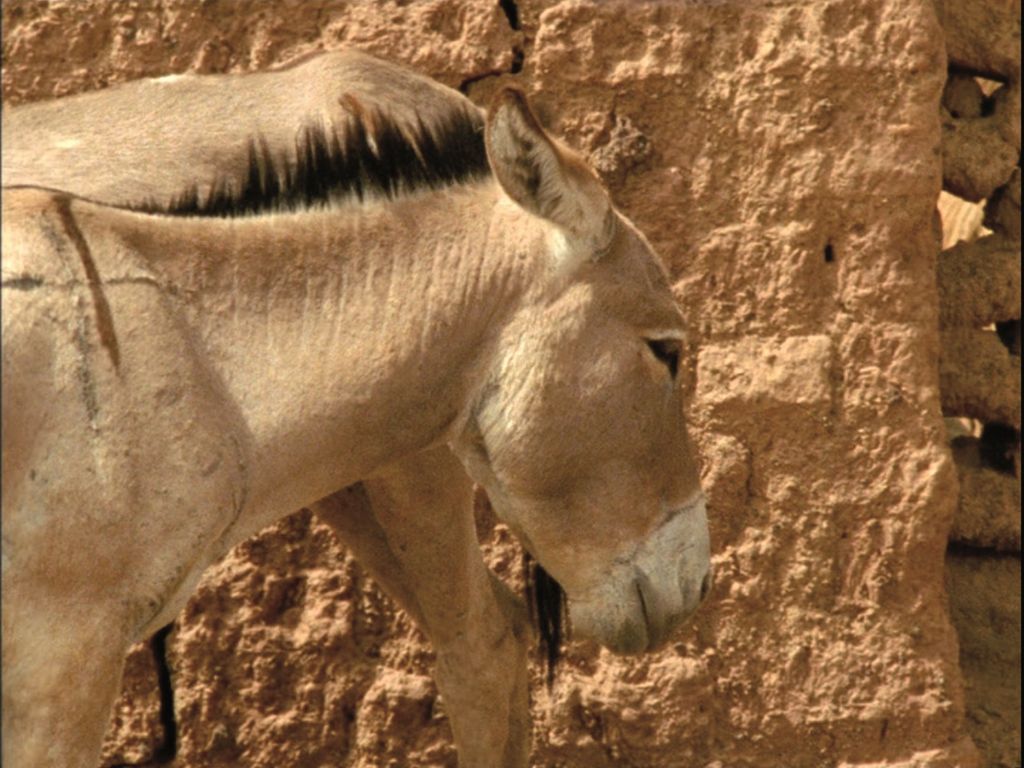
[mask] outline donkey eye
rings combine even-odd
[[[655,357],[664,364],[666,365],[673,379],[677,374],[679,366],[680,350],[681,346],[679,340],[670,338],[664,339],[650,339],[646,340],[647,345]]]

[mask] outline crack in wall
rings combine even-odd
[[[466,78],[459,84],[458,89],[461,93],[468,96],[472,86],[484,80],[509,74],[514,75],[520,73],[523,69],[525,61],[525,51],[522,44],[521,23],[518,6],[514,0],[498,0],[498,4],[505,17],[511,31],[517,33],[515,42],[511,45],[512,60],[507,70],[503,69],[494,69]]]
[[[512,30],[518,32],[521,28],[518,6],[514,0],[499,0],[499,6],[504,13]]]
[[[164,733],[163,743],[158,747],[154,755],[154,763],[159,764],[171,763],[177,755],[177,738],[178,732],[174,704],[174,690],[170,667],[167,658],[167,638],[174,626],[173,622],[154,633],[150,641],[150,645],[157,672],[160,704],[159,717]]]
[[[151,757],[140,763],[131,763],[125,762],[112,764],[109,768],[154,768],[173,764],[177,756],[178,732],[174,706],[174,693],[170,667],[167,658],[167,638],[174,627],[173,622],[156,631],[150,638],[149,645],[157,676],[159,703],[159,719],[163,737],[154,750]]]

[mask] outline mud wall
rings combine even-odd
[[[943,409],[949,418],[952,447],[960,483],[959,501],[950,537],[947,570],[953,620],[961,641],[960,658],[966,685],[968,729],[985,756],[986,766],[1020,766],[1020,622],[1021,478],[1020,445],[1021,325],[1020,4],[947,3],[939,8],[947,39],[949,75],[942,98],[943,138],[943,250],[939,258],[941,344],[940,379]]]
[[[620,206],[640,225],[669,264],[690,329],[684,377],[710,505],[717,583],[706,610],[664,652],[639,660],[620,659],[578,642],[549,694],[536,665],[534,766],[766,768],[974,766],[981,760],[967,732],[956,634],[949,620],[944,582],[946,541],[958,509],[958,479],[942,418],[951,388],[939,389],[938,196],[945,173],[939,110],[948,65],[940,18],[929,0],[837,0],[816,4],[547,2],[503,0],[353,3],[334,0],[299,2],[31,2],[4,2],[4,98],[7,104],[97,88],[128,79],[186,71],[237,71],[266,67],[311,50],[353,44],[416,67],[484,102],[499,82],[516,81],[531,94],[552,127],[590,155]],[[419,634],[363,574],[328,530],[300,512],[240,546],[209,573],[168,634],[135,649],[107,740],[106,764],[201,766],[455,766],[443,705],[429,677],[432,653]],[[518,547],[480,499],[479,528],[488,560],[503,578],[518,580]],[[170,695],[160,699],[160,675],[170,676]],[[951,584],[970,586],[953,564]]]

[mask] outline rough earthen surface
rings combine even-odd
[[[1017,0],[936,0],[936,4],[946,36],[947,53],[951,64],[966,71],[996,79],[1012,76],[1016,72],[1019,78],[1021,35],[1021,3]]]
[[[996,117],[956,118],[943,109],[943,163],[945,188],[954,194],[972,201],[978,201],[986,198],[1009,180],[1018,161],[1020,149],[1012,145],[995,126]]]
[[[717,580],[709,605],[666,651],[643,659],[619,659],[584,643],[573,644],[550,694],[535,667],[533,765],[549,767],[969,768],[980,763],[965,730],[957,642],[945,609],[944,552],[957,498],[956,472],[945,440],[939,399],[935,205],[942,178],[939,105],[947,69],[935,8],[924,0],[837,0],[820,4],[519,2],[464,2],[140,3],[123,0],[48,2],[4,2],[4,98],[11,103],[70,93],[140,76],[267,67],[315,48],[351,43],[414,66],[484,101],[499,81],[514,80],[528,91],[553,129],[590,154],[620,207],[645,231],[670,267],[690,329],[683,374],[710,507]],[[239,547],[207,575],[168,639],[177,732],[177,766],[455,766],[443,705],[430,679],[431,651],[405,617],[396,613],[324,527],[302,512]],[[111,763],[150,760],[125,734],[153,726],[154,670],[141,663],[131,672],[106,753]],[[480,527],[488,560],[501,576],[515,582],[519,554],[508,533],[482,509]]]
[[[1019,318],[1021,313],[1020,241],[998,235],[991,235],[972,242],[963,242],[942,253],[939,258],[940,320],[943,327],[968,327],[981,328],[993,323]]]
[[[1021,240],[1021,171],[1018,166],[1014,171],[1009,183],[997,191],[988,202],[985,211],[985,224],[992,229],[1002,233],[1007,237],[1019,244]]]
[[[132,765],[142,765],[154,762],[163,755],[167,737],[161,717],[161,704],[158,680],[158,660],[154,655],[151,641],[136,645],[126,659],[122,697],[113,711],[103,755],[103,766]]]
[[[942,332],[943,352],[940,371],[943,405],[947,413],[954,415],[966,415],[980,420],[1005,423],[1019,429],[1021,422],[1020,365],[1008,352],[996,333],[987,330],[961,329]]]
[[[1020,483],[1014,472],[1000,471],[986,465],[981,441],[971,437],[962,437],[952,441],[960,482],[960,502],[950,535],[951,541],[980,549],[1019,553],[1021,545],[1021,506]]]
[[[982,750],[986,766],[1020,766],[1020,533],[1021,529],[1020,392],[1020,277],[1021,273],[1020,176],[1021,2],[937,1],[945,33],[950,69],[942,105],[944,128],[944,191],[940,199],[944,250],[939,259],[940,316],[943,327],[940,384],[948,423],[968,427],[951,441],[959,478],[959,500],[951,531],[947,570],[952,618],[960,637],[962,670],[967,684],[968,730]],[[972,204],[947,192],[978,201]]]
[[[1021,662],[1021,602],[1008,596],[1020,595],[1021,573],[1018,538],[1018,554],[994,557],[981,551],[955,551],[948,559],[947,577],[950,592],[958,597],[952,601],[953,618],[960,634],[961,646],[961,662],[966,680],[970,732],[986,756],[986,765],[992,768],[1016,768],[1021,765],[1020,707],[1021,697],[1019,670]],[[993,599],[994,594],[1001,594],[1004,599]]]

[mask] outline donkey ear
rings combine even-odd
[[[606,250],[613,234],[615,217],[607,194],[594,173],[581,159],[562,147],[545,132],[530,108],[524,94],[517,89],[506,87],[497,93],[490,107],[486,128],[486,147],[491,168],[502,187],[509,197],[525,210],[550,221],[565,231],[575,246],[586,249],[594,258]]]

